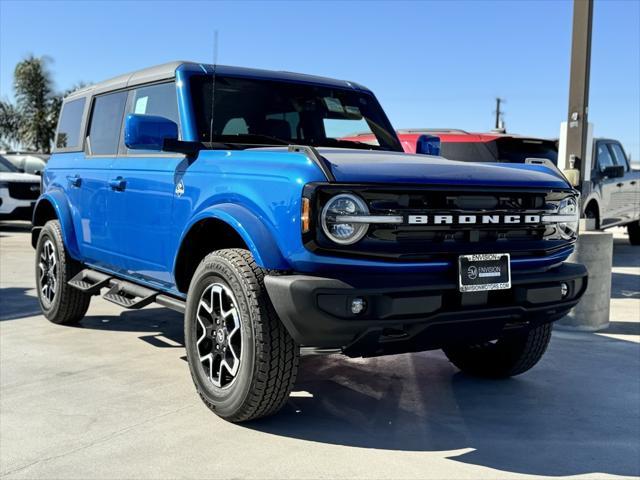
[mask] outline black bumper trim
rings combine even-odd
[[[587,286],[587,270],[582,264],[565,263],[557,268],[543,272],[513,275],[511,289],[487,292],[460,293],[455,282],[447,279],[438,281],[431,278],[421,284],[407,285],[406,281],[388,276],[382,287],[380,278],[370,279],[363,277],[348,280],[301,275],[265,276],[265,284],[270,298],[281,320],[297,343],[304,346],[323,348],[342,348],[347,354],[362,355],[387,343],[386,351],[407,351],[440,348],[448,342],[457,341],[471,331],[476,336],[492,335],[508,326],[550,322],[559,319],[578,303]],[[365,299],[366,309],[358,315],[350,313],[351,301],[356,297]],[[562,282],[568,286],[568,294],[563,297],[561,291]],[[433,334],[416,342],[428,328]],[[460,322],[466,323],[461,329]]]

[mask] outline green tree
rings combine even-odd
[[[5,101],[0,101],[0,145],[19,145],[21,148],[49,153],[53,140],[63,97],[82,85],[76,87],[62,94],[56,93],[48,66],[51,61],[50,57],[39,57],[29,56],[17,64],[14,73],[14,80],[15,104]]]

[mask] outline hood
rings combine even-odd
[[[0,172],[0,181],[5,182],[13,182],[36,183],[40,184],[40,177],[36,175],[26,173],[16,172]]]
[[[557,173],[545,166],[524,164],[460,162],[433,156],[408,154],[397,152],[374,151],[350,149],[318,148],[318,152],[326,159],[337,182],[354,183],[389,183],[451,185],[455,184],[470,186],[539,188],[570,188],[566,181]]]

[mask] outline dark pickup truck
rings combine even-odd
[[[632,245],[640,245],[640,171],[632,169],[628,158],[621,144],[616,140],[600,138],[594,141],[589,191],[583,191],[583,212],[585,217],[594,219],[596,223],[596,228],[601,229],[617,226],[626,226],[628,230],[629,240]]]

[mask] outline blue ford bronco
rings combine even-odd
[[[307,75],[181,62],[176,62],[124,75],[73,93],[64,100],[53,153],[42,177],[42,193],[34,210],[32,243],[36,250],[35,270],[39,301],[45,316],[57,325],[80,322],[95,294],[130,310],[156,303],[184,313],[184,341],[194,385],[206,405],[225,420],[240,422],[272,414],[284,405],[294,384],[300,355],[330,353],[362,357],[441,349],[459,369],[478,376],[501,377],[521,374],[539,361],[549,342],[552,323],[576,305],[587,285],[587,273],[583,265],[564,263],[574,248],[578,222],[578,196],[559,172],[543,165],[465,163],[430,155],[438,147],[426,136],[416,155],[403,153],[398,138],[373,93],[359,84]],[[344,139],[364,130],[376,139],[362,142]]]

